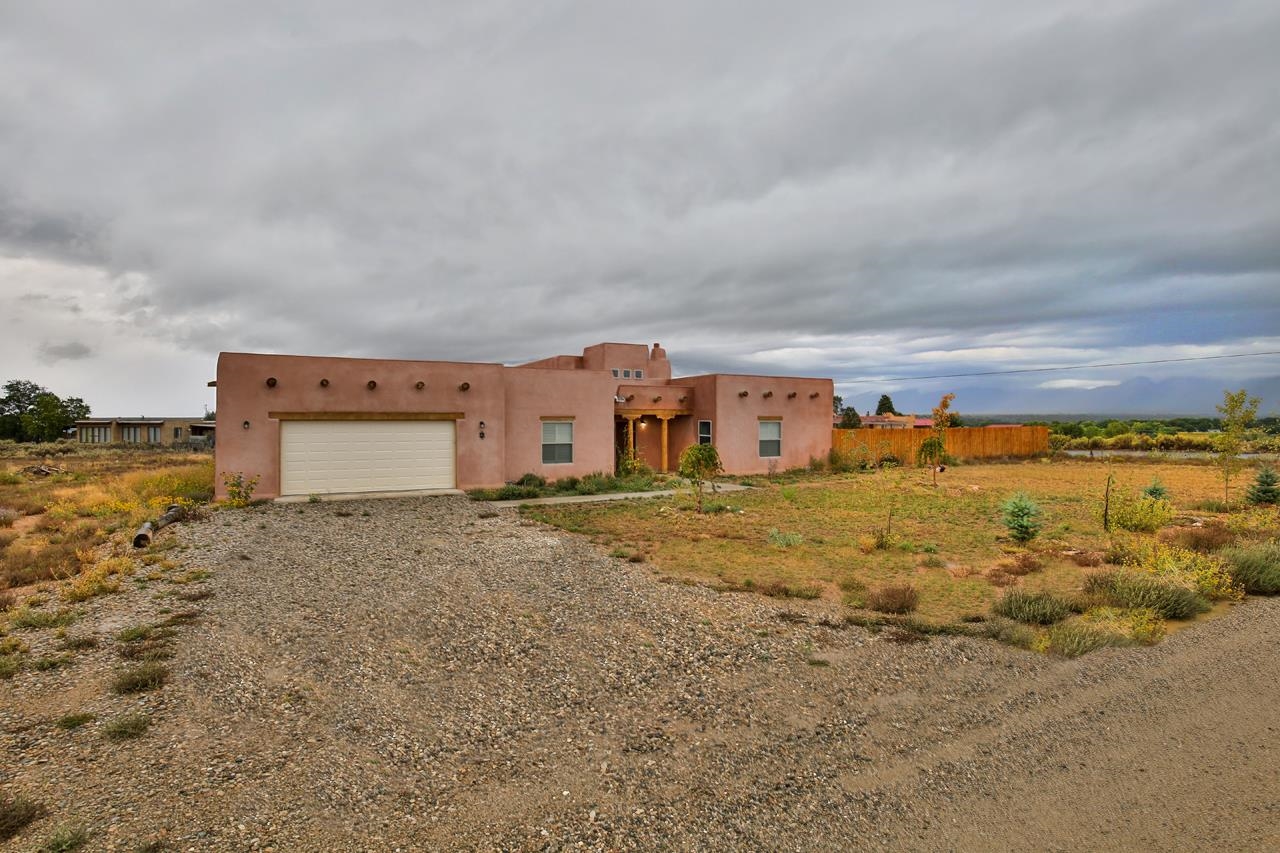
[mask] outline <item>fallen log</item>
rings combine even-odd
[[[165,513],[153,522],[148,520],[142,524],[133,538],[133,548],[147,548],[151,543],[153,534],[163,528],[182,519],[185,515],[185,511],[179,504],[171,504],[167,508]]]
[[[28,466],[21,469],[21,473],[33,476],[45,477],[65,473],[65,469],[55,466],[47,464],[36,465]]]

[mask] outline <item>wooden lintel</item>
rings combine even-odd
[[[648,416],[666,418],[691,415],[692,410],[657,410],[647,409],[641,410],[628,409],[624,410],[615,410],[616,415],[628,418],[632,418]]]
[[[331,420],[364,421],[398,421],[403,420],[424,421],[463,420],[466,414],[457,412],[284,412],[268,411],[268,417],[272,419],[300,421],[327,421]]]

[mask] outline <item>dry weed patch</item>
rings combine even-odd
[[[734,495],[736,512],[700,515],[688,511],[688,497],[652,501],[524,507],[521,515],[608,543],[619,556],[642,552],[661,575],[722,589],[784,594],[788,588],[841,599],[847,608],[870,608],[871,590],[910,584],[918,594],[915,617],[923,626],[961,626],[963,617],[989,612],[1004,590],[1051,595],[1060,601],[1130,610],[1146,607],[1161,612],[1198,612],[1194,603],[1207,595],[1232,598],[1225,567],[1214,570],[1181,555],[1216,549],[1225,529],[1237,542],[1280,534],[1276,510],[1234,511],[1208,532],[1164,533],[1176,546],[1178,570],[1168,570],[1169,556],[1149,560],[1144,546],[1155,538],[1149,533],[1117,534],[1102,528],[1100,505],[1108,468],[1104,464],[1082,460],[1050,464],[956,465],[945,474],[947,489],[930,488],[927,473],[909,469],[818,476],[810,473],[753,478],[754,489]],[[1167,489],[1174,511],[1184,515],[1200,502],[1214,499],[1222,487],[1215,470],[1207,466],[1156,462],[1112,467],[1117,492],[1138,496],[1156,477]],[[1029,495],[1040,510],[1035,549],[1013,549],[1002,519],[1001,504],[1018,491]],[[1169,580],[1154,587],[1141,580],[1081,596],[1088,572],[1105,561],[1153,580]],[[1047,630],[998,618],[982,628],[990,635],[1028,647],[1046,648]],[[1166,519],[1166,505],[1140,506],[1139,526]],[[1061,648],[1086,646],[1092,635],[1068,643],[1065,629],[1057,635]],[[1085,626],[1095,633],[1114,633],[1113,627]],[[1185,600],[1153,606],[1163,598]],[[1165,587],[1183,587],[1183,592],[1167,592]]]

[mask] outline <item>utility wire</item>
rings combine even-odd
[[[919,376],[855,379],[842,380],[837,383],[841,385],[880,382],[911,381],[1035,373],[1114,367],[1147,365],[1267,356],[1280,355],[1280,351],[1266,351],[1264,352],[1174,358],[1138,361],[1118,362],[1035,368],[1030,368]]]

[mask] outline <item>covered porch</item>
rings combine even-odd
[[[692,414],[693,389],[684,386],[662,385],[625,385],[619,387],[615,400],[615,430],[618,459],[630,452],[654,470],[663,473],[669,473],[676,465],[680,448],[673,447],[673,432],[688,432],[684,428]]]

